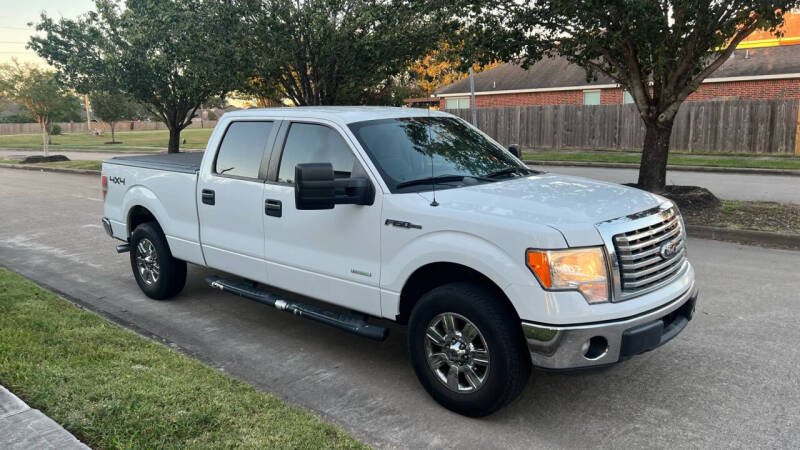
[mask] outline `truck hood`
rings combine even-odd
[[[442,214],[446,211],[479,215],[488,218],[503,218],[547,225],[560,231],[570,246],[600,245],[602,240],[596,229],[595,224],[646,210],[657,206],[668,200],[657,195],[631,187],[576,177],[545,173],[522,178],[437,191],[436,195]],[[431,192],[424,192],[423,197],[431,199]]]

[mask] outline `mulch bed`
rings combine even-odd
[[[708,189],[696,186],[680,186],[672,185],[666,187],[666,191],[661,194],[674,201],[678,206],[687,224],[739,229],[800,234],[800,204],[754,201],[734,201],[722,200],[713,195]]]
[[[69,158],[63,155],[53,155],[47,156],[35,155],[27,156],[20,162],[24,164],[37,163],[52,162],[69,161]]]

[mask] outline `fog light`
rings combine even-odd
[[[595,336],[585,342],[582,346],[581,350],[585,357],[590,360],[595,360],[605,355],[608,349],[608,342],[604,337],[600,336]]]

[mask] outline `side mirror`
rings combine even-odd
[[[521,158],[521,154],[519,145],[515,144],[513,144],[508,147],[509,152],[513,155],[518,158]]]
[[[335,180],[332,164],[328,163],[306,163],[295,166],[295,204],[297,210],[310,210],[333,209],[335,204],[347,204],[370,205],[374,203],[375,190],[370,180],[364,177],[358,177]]]

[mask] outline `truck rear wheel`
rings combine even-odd
[[[530,375],[531,363],[518,320],[508,306],[490,290],[480,284],[468,282],[458,282],[438,287],[423,295],[412,312],[409,322],[408,345],[412,365],[425,390],[444,407],[464,415],[474,417],[486,416],[500,409],[517,397],[525,386]]]
[[[187,271],[186,262],[174,258],[170,251],[165,237],[160,227],[154,222],[147,222],[136,227],[130,238],[130,260],[135,279],[140,288],[148,297],[159,300],[167,299],[175,296],[182,290],[185,284]]]

